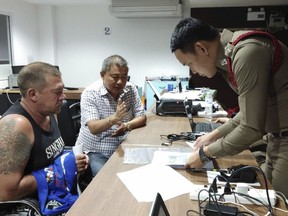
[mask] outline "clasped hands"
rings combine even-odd
[[[120,99],[119,99],[117,104],[117,108],[115,113],[114,114],[112,118],[112,121],[116,127],[117,128],[114,133],[112,133],[111,137],[114,137],[122,135],[128,130],[127,125],[125,125],[122,121],[122,120],[127,114],[127,110],[125,102]]]

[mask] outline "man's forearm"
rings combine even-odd
[[[33,175],[27,175],[23,177],[17,186],[11,186],[7,185],[7,186],[3,188],[0,194],[0,201],[16,200],[27,196],[35,194],[37,191],[37,184],[35,179]]]
[[[143,116],[139,116],[135,118],[130,121],[129,122],[130,126],[131,124],[131,129],[134,129],[145,125],[147,120],[146,116],[145,115]]]
[[[90,120],[87,124],[88,127],[91,133],[95,135],[107,130],[113,126],[114,122],[111,121],[111,117],[110,116],[104,119],[98,120]]]
[[[35,178],[33,175],[27,175],[21,180],[20,185],[20,193],[22,193],[18,195],[22,196],[20,195],[23,194],[25,196],[35,194],[37,191],[38,186]]]

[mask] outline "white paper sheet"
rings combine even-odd
[[[155,195],[158,191],[160,193],[164,200],[170,199],[183,194],[190,192],[194,184],[188,180],[176,171],[169,166],[152,164],[148,164],[138,168],[128,171],[120,173],[117,173],[117,175],[120,179],[126,186],[128,189],[137,200],[139,202],[151,202],[155,199]]]
[[[156,146],[153,147],[149,146],[151,147],[140,148],[135,147],[137,148],[126,147],[124,151],[125,152],[124,157],[123,164],[142,164],[142,165],[146,164],[151,163],[154,156],[154,152],[158,151],[165,152],[175,152],[175,154],[180,153],[185,153],[183,152],[190,153],[191,153],[192,149],[188,147],[154,147]],[[141,145],[143,144],[138,144]]]
[[[161,165],[165,165],[174,166],[172,165],[179,166],[183,166],[183,170],[189,156],[191,155],[191,152],[181,152],[163,151],[155,151],[153,157],[152,163],[155,164]]]

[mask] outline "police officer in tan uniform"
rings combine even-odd
[[[268,143],[265,169],[265,173],[276,191],[280,191],[288,197],[288,188],[286,184],[288,176],[288,68],[288,48],[272,36],[253,34],[242,39],[234,45],[234,43],[242,35],[246,34],[245,30],[233,32],[225,30],[221,33],[216,29],[197,19],[189,17],[180,21],[173,32],[170,46],[171,50],[182,65],[187,66],[195,73],[209,78],[213,77],[216,73],[221,73],[231,86],[238,94],[239,105],[240,111],[235,117],[214,131],[198,138],[195,143],[196,148],[193,151],[187,162],[187,167],[200,167],[211,158],[237,154],[246,149],[254,142],[261,139],[264,134],[268,133]]]

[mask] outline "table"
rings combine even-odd
[[[124,148],[139,146],[161,146],[160,134],[180,133],[184,131],[189,131],[190,126],[188,120],[184,117],[164,117],[153,115],[148,115],[147,126],[131,131],[126,140],[122,143],[82,194],[66,215],[69,216],[76,216],[83,215],[88,216],[92,215],[107,216],[130,216],[134,216],[149,215],[151,203],[138,202],[128,190],[116,174],[122,172],[130,170],[142,165],[123,164]],[[165,201],[168,210],[172,216],[177,216],[186,215],[187,210],[191,209],[198,210],[198,201],[190,201],[189,194],[184,194],[169,200]],[[236,156],[217,159],[217,163],[221,168],[225,168],[240,164],[257,165],[256,161],[250,151],[247,150]],[[183,170],[178,170],[183,176],[197,184],[203,184],[207,183],[207,179],[205,173],[196,173],[192,175]],[[268,212],[264,206],[249,206],[260,215],[264,215]],[[171,146],[187,146],[185,142],[178,141]]]
[[[21,98],[20,91],[18,88],[16,89],[0,89],[0,101],[1,105],[0,110],[0,115],[1,115],[16,101]],[[79,101],[80,99],[81,94],[84,89],[85,88],[79,88],[76,90],[64,90],[64,92],[68,101],[73,100]]]
[[[85,89],[83,88],[77,88],[79,89],[71,90],[64,90],[65,96],[66,94],[66,99],[75,99],[79,100],[82,92]],[[15,89],[4,89],[0,90],[0,95],[2,94],[6,94],[6,93],[10,94],[14,94],[18,95],[20,94],[20,90],[17,88]]]

